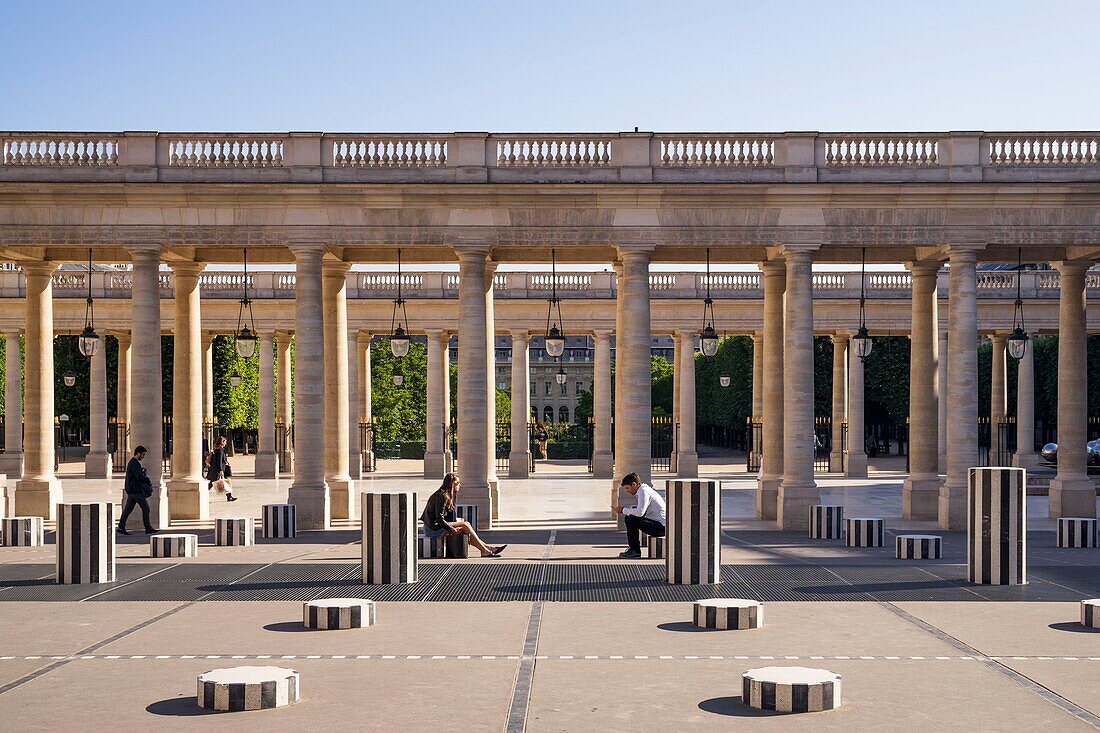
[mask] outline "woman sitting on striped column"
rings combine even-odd
[[[482,557],[498,557],[507,545],[494,546],[485,544],[479,537],[474,527],[464,520],[456,518],[455,509],[460,483],[458,476],[454,472],[446,474],[440,488],[430,496],[420,519],[424,523],[423,535],[427,538],[435,538],[453,534],[465,534],[469,536],[470,543],[480,551]]]

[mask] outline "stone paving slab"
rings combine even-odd
[[[5,603],[0,610],[0,655],[46,655],[69,654],[79,651],[115,634],[121,632],[181,604],[152,602],[120,604],[74,603],[27,603]]]
[[[1063,659],[1031,659],[1026,661],[1007,659],[1001,659],[1002,663],[1095,715],[1100,716],[1100,662],[1095,661],[1081,662],[1068,662]]]

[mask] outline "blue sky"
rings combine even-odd
[[[769,2],[375,2],[147,2],[0,0],[0,129],[135,130],[512,131],[641,130],[791,130],[1098,129],[1100,101],[1095,79],[1100,59],[1095,33],[1100,24],[1100,1],[813,2],[792,0]]]

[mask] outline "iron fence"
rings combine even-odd
[[[113,419],[108,425],[108,450],[112,457],[113,471],[119,473],[124,473],[129,459],[129,426],[123,421]]]
[[[762,450],[762,422],[749,417],[747,422],[746,433],[746,442],[751,448],[748,453],[746,464],[748,473],[757,473],[761,470]]]
[[[651,470],[669,472],[671,467],[671,457],[675,447],[675,439],[676,427],[671,417],[656,416],[651,418]]]

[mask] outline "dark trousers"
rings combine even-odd
[[[150,508],[146,497],[142,495],[127,494],[126,502],[122,513],[119,520],[119,527],[125,529],[127,521],[135,506],[140,506],[145,529],[151,529],[150,518]]]
[[[649,518],[630,515],[624,515],[624,519],[627,531],[629,549],[640,552],[640,537],[639,532],[643,532],[647,535],[661,537],[665,536],[666,529],[664,525],[657,521]]]

